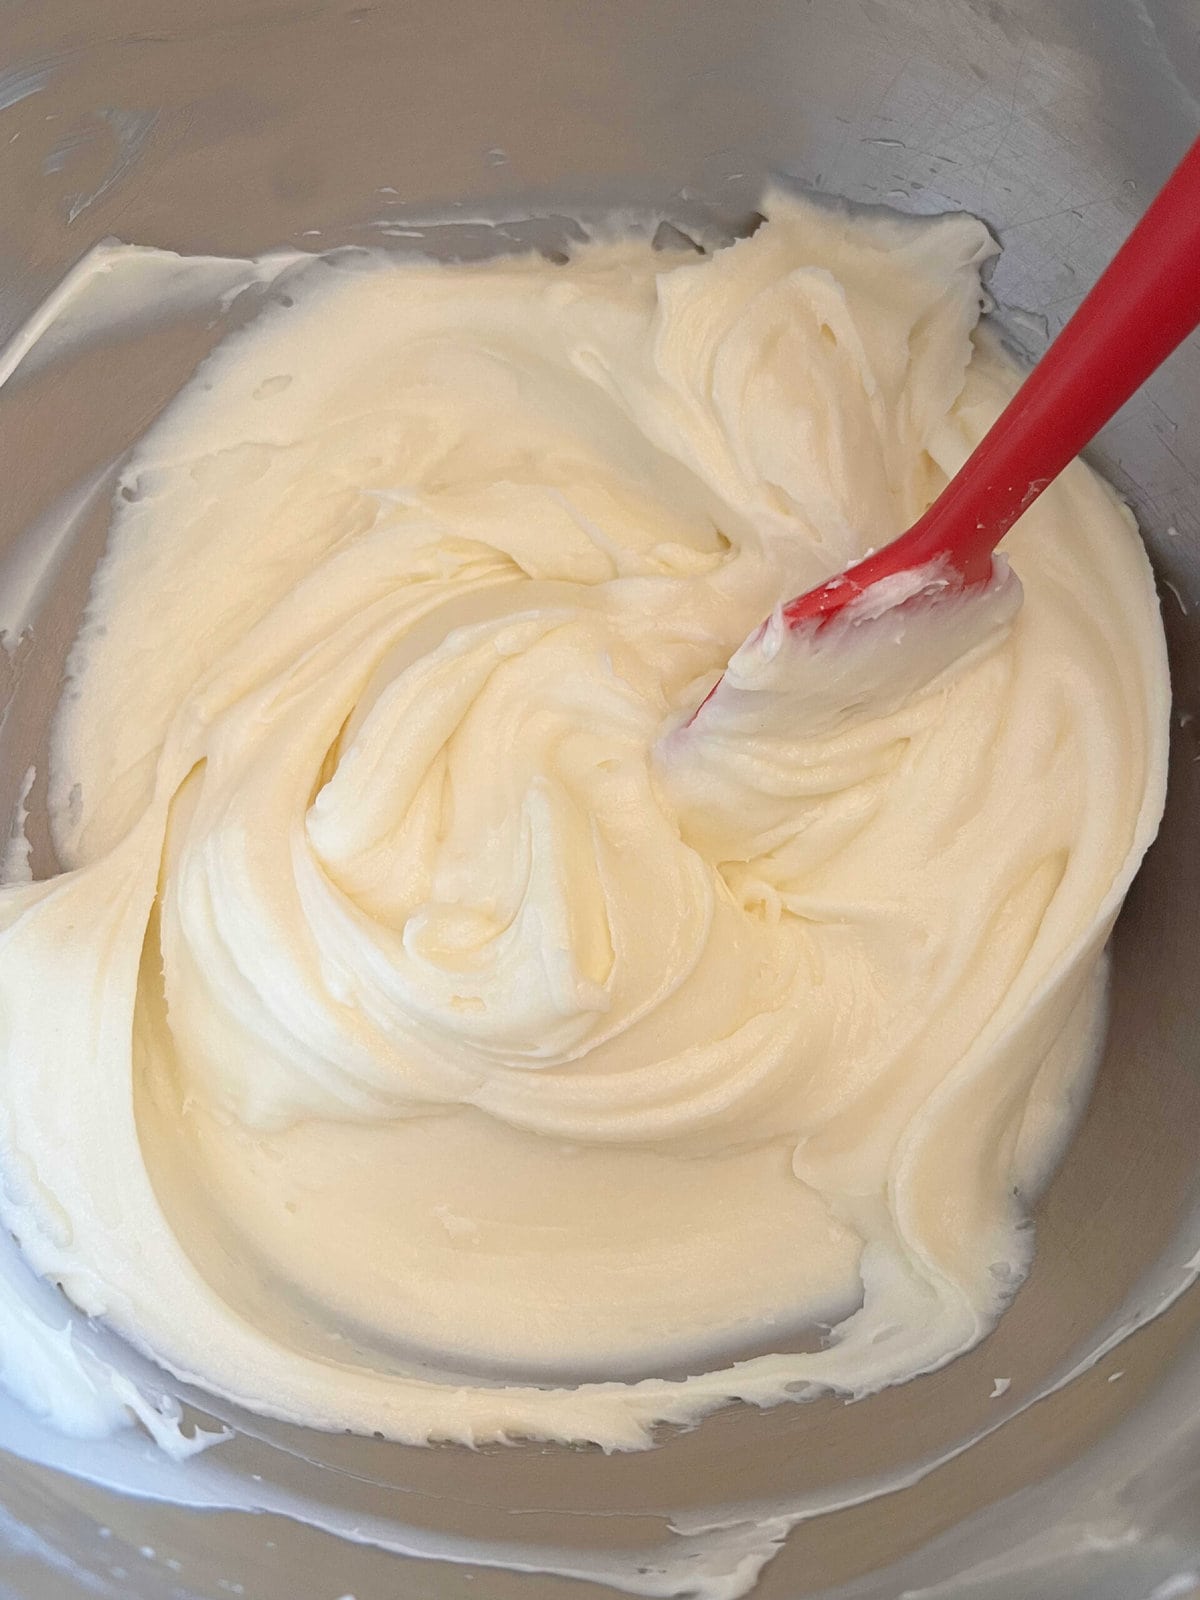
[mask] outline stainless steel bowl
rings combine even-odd
[[[578,215],[619,204],[723,233],[744,227],[768,178],[922,214],[963,207],[985,216],[1006,247],[991,284],[1010,336],[1032,355],[1071,310],[1200,125],[1200,14],[1194,0],[448,0],[47,0],[10,4],[0,34],[0,334],[11,332],[92,243],[108,235],[188,252],[249,253],[274,245],[366,243],[460,255],[555,242]],[[1102,1347],[1184,1284],[1200,1203],[1200,741],[1200,347],[1193,340],[1109,429],[1095,455],[1138,509],[1162,582],[1177,702],[1166,822],[1117,928],[1112,1034],[1090,1109],[1066,1163],[1040,1203],[1037,1266],[995,1334],[947,1370],[848,1407],[830,1399],[761,1414],[733,1407],[640,1457],[546,1448],[416,1450],[253,1423],[223,1451],[252,1505],[285,1480],[310,1498],[312,1520],[181,1508],[122,1496],[0,1454],[0,1595],[355,1600],[539,1600],[610,1591],[616,1551],[648,1593],[687,1594],[689,1550],[761,1570],[762,1600],[909,1595],[1164,1600],[1200,1589],[1200,1292],[1193,1289],[1105,1354]],[[103,345],[84,353],[67,382],[52,365],[0,392],[0,596],[12,600],[13,554],[50,510],[144,426],[212,336],[195,320],[148,337],[133,368]],[[86,516],[52,594],[37,597],[37,625],[1,666],[10,681],[0,694],[0,816],[12,813],[23,773],[38,751],[104,523]],[[384,1523],[409,1530],[392,1541],[454,1562],[386,1552],[367,1536]],[[786,1528],[770,1517],[805,1498],[837,1507]],[[486,1568],[484,1539],[509,1551],[509,1566]],[[357,1543],[319,1528],[338,1520],[364,1530]],[[562,1573],[599,1575],[590,1590]],[[909,1485],[873,1493],[890,1474]]]

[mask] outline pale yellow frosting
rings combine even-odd
[[[989,234],[974,219],[852,219],[779,197],[754,238],[684,264],[635,240],[586,246],[566,267],[531,259],[452,268],[353,255],[318,261],[204,365],[131,457],[57,721],[50,794],[63,875],[0,890],[0,1211],[35,1267],[175,1373],[272,1415],[412,1440],[526,1435],[639,1447],[657,1420],[691,1421],[732,1396],[763,1405],[825,1387],[858,1394],[936,1367],[979,1340],[1003,1308],[1030,1259],[1027,1201],[1060,1149],[1085,1086],[1102,1018],[1102,945],[1162,808],[1168,689],[1153,583],[1132,519],[1098,477],[1076,464],[1021,522],[991,588],[957,605],[889,594],[812,640],[761,622],[783,601],[900,532],[934,496],[1001,408],[1016,379],[977,323]],[[693,723],[688,719],[733,656],[729,678]]]

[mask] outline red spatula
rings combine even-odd
[[[1097,283],[979,445],[927,512],[907,532],[830,580],[783,605],[782,618],[790,628],[811,624],[819,628],[882,580],[929,569],[932,589],[949,594],[987,583],[992,574],[992,551],[1021,515],[1200,321],[1200,143],[1197,139]]]

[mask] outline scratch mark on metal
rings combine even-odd
[[[35,64],[14,69],[6,73],[0,73],[0,111],[4,111],[43,90],[49,82],[53,72],[53,64]]]

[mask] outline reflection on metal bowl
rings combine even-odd
[[[578,1592],[735,1595],[844,1597],[1033,1595],[1075,1600],[1187,1595],[1200,1580],[1200,1300],[1187,1283],[1200,1197],[1200,1008],[1194,975],[1200,924],[1200,864],[1194,844],[1200,789],[1200,347],[1179,352],[1101,439],[1094,456],[1137,508],[1161,580],[1176,699],[1167,818],[1116,930],[1112,1029],[1090,1108],[1066,1162],[1039,1204],[1036,1267],[994,1335],[950,1368],[848,1407],[833,1398],[761,1413],[733,1406],[640,1456],[538,1447],[420,1450],[269,1424],[192,1397],[237,1430],[211,1475],[159,1464],[147,1442],[138,1497],[5,1455],[0,1503],[0,1593],[26,1600],[73,1595],[176,1597],[551,1600]],[[1087,288],[1200,124],[1200,22],[1188,0],[980,0],[773,0],[738,8],[719,1],[448,0],[446,4],[215,0],[199,9],[168,0],[53,0],[7,17],[0,67],[0,335],[8,337],[88,248],[107,235],[193,254],[363,244],[467,258],[529,246],[555,251],[579,218],[625,206],[716,235],[743,232],[769,178],[922,215],[964,207],[985,217],[1005,247],[991,283],[1009,339],[1035,355]],[[20,595],[15,576],[40,529],[141,431],[213,340],[199,316],[144,335],[134,365],[84,350],[64,387],[51,368],[0,396],[0,587],[10,636],[33,605],[39,622],[28,638],[9,637],[0,694],[0,816],[14,814],[28,766],[36,762],[105,522],[100,498],[80,503],[49,594]]]

